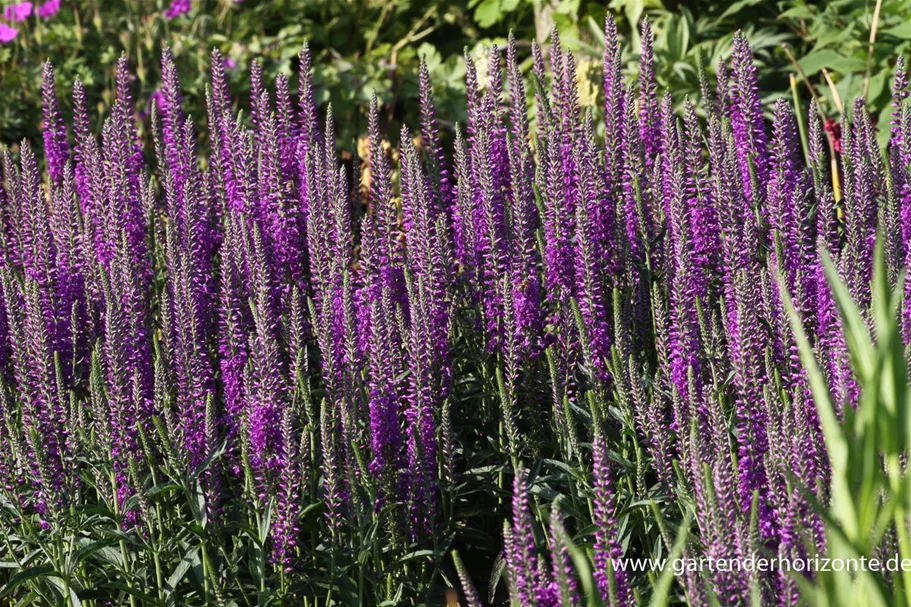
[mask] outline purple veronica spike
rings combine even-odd
[[[479,121],[483,118],[480,116],[482,97],[479,87],[476,68],[473,60],[470,56],[466,47],[464,54],[464,58],[466,70],[465,80],[467,111],[468,120],[467,125],[467,131],[469,140],[473,139],[479,127]]]
[[[617,596],[617,605],[629,605],[632,598],[626,572],[612,564],[618,559],[624,558],[618,534],[617,506],[606,449],[601,433],[596,433],[593,446],[593,479],[595,539],[595,579],[602,597]]]
[[[661,121],[654,62],[653,39],[651,25],[648,19],[643,19],[640,32],[641,42],[639,65],[639,78],[638,82],[639,90],[639,124],[640,138],[643,148],[646,168],[650,167],[659,150],[659,141],[661,130]]]
[[[576,581],[574,569],[568,547],[571,541],[564,526],[562,514],[555,506],[551,512],[551,522],[549,532],[550,543],[552,548],[552,575],[553,579],[551,592],[553,604],[563,606],[577,606],[581,604],[578,586]]]
[[[688,190],[693,193],[693,187],[686,188],[687,177],[683,172],[686,167],[678,129],[673,114],[670,98],[666,96],[662,103],[661,172],[663,176],[663,192],[665,212],[668,219],[669,246],[667,263],[671,282],[669,335],[670,355],[670,378],[678,397],[689,403],[701,401],[700,382],[692,384],[698,393],[691,393],[690,373],[699,378],[699,331],[696,306],[699,298],[705,300],[705,282],[696,263],[694,247],[696,243],[693,215],[699,205],[698,192],[694,199],[687,197]],[[674,421],[678,432],[685,432],[689,425],[689,420],[679,414]]]
[[[842,270],[849,291],[862,308],[870,302],[870,285],[873,263],[873,251],[876,234],[879,201],[882,195],[881,188],[883,169],[879,152],[875,142],[874,128],[865,107],[863,99],[857,98],[854,105],[854,120],[851,126],[851,134],[846,146],[850,159],[850,174],[845,177],[845,227],[846,239],[841,258]]]
[[[538,125],[539,134],[544,134],[549,133],[552,127],[553,119],[550,98],[547,89],[546,69],[541,48],[537,43],[533,43],[532,48],[534,87],[537,112],[536,116]]]
[[[701,131],[693,104],[686,102],[684,110],[684,128],[681,134],[685,167],[685,203],[688,222],[691,231],[693,263],[696,270],[694,289],[697,295],[704,298],[709,294],[709,283],[719,271],[719,262],[721,258],[721,246],[718,204],[711,186],[710,173],[702,154]]]
[[[766,135],[758,89],[756,69],[753,63],[752,49],[743,34],[739,32],[735,34],[732,58],[732,85],[730,116],[737,149],[737,157],[741,172],[743,188],[748,200],[755,205],[761,201],[753,200],[753,189],[751,185],[751,175],[754,171],[759,184],[767,183],[768,165],[766,146]]]
[[[408,274],[408,293],[411,316],[410,334],[406,339],[411,369],[411,383],[409,390],[410,407],[406,415],[410,423],[408,451],[409,464],[413,474],[411,488],[413,504],[411,516],[415,528],[413,532],[430,531],[436,515],[436,496],[432,481],[437,458],[435,412],[439,405],[442,387],[440,383],[448,366],[447,357],[448,323],[446,301],[446,273],[439,247],[440,239],[437,233],[437,224],[432,221],[431,202],[427,198],[426,180],[408,131],[403,128],[401,136],[402,152],[402,191],[406,230]]]
[[[528,499],[527,473],[521,467],[516,473],[514,482],[512,507],[513,511],[511,540],[506,547],[506,557],[512,584],[515,589],[513,599],[524,605],[536,604],[540,587],[539,582],[538,562],[535,545]]]
[[[818,237],[832,254],[837,254],[840,248],[834,195],[831,185],[831,179],[824,151],[823,132],[818,106],[814,100],[810,105],[808,137],[809,141],[808,157],[811,167],[811,173],[817,205],[817,215],[816,232]]]
[[[899,56],[896,61],[896,70],[893,91],[891,133],[889,148],[892,186],[898,197],[898,221],[901,237],[897,247],[897,253],[906,267],[911,259],[911,219],[911,156],[911,111],[908,104],[909,91],[908,78],[904,56]],[[906,294],[903,309],[903,333],[906,343],[911,343],[911,298]],[[911,288],[906,284],[906,292],[911,294]]]
[[[472,286],[476,287],[478,280],[478,268],[480,260],[478,247],[479,241],[478,227],[475,222],[475,209],[474,192],[475,182],[473,168],[466,141],[463,137],[460,127],[456,125],[454,152],[454,173],[457,183],[456,198],[457,202],[453,218],[453,226],[456,257],[468,281]]]
[[[809,212],[804,175],[798,164],[799,149],[794,117],[786,102],[780,100],[776,105],[770,167],[770,179],[768,193],[770,220],[777,232],[783,256],[778,262],[783,269],[790,291],[797,296],[796,303],[803,313],[804,321],[812,332],[815,281],[803,271],[813,257],[812,245],[815,240],[814,226],[808,221]]]
[[[447,216],[451,217],[454,200],[445,156],[440,142],[430,75],[426,62],[422,59],[419,70],[422,145],[425,151],[429,177],[430,193],[434,201],[435,212],[445,212]]]
[[[606,186],[594,142],[591,112],[586,117],[586,140],[581,143],[575,164],[580,167],[580,203],[576,209],[575,255],[577,268],[575,290],[588,339],[583,341],[583,349],[587,351],[588,363],[594,370],[599,380],[604,381],[608,376],[606,362],[609,357],[611,342],[609,332],[610,317],[606,307],[608,299],[605,292],[605,275],[609,266],[610,252],[605,250],[609,240],[611,219],[606,216],[610,209],[606,196]]]
[[[255,332],[250,338],[249,348],[253,385],[249,386],[248,411],[247,415],[253,462],[261,476],[277,467],[282,447],[280,429],[282,411],[288,391],[278,341],[279,320],[271,295],[271,282],[264,244],[258,229],[254,228],[252,236],[253,254],[251,261],[253,320]]]
[[[515,41],[511,38],[507,53],[507,68],[510,96],[511,136],[509,154],[509,176],[511,184],[509,203],[512,220],[509,246],[512,252],[512,299],[514,310],[516,336],[523,348],[534,352],[541,326],[540,289],[535,232],[539,222],[533,187],[534,165],[529,144],[525,90],[517,62]]]
[[[69,146],[66,129],[60,111],[55,89],[54,70],[50,62],[46,62],[44,66],[42,91],[43,91],[44,144],[50,178],[53,183],[59,184],[62,179],[64,166],[69,157]]]
[[[603,63],[605,122],[605,140],[606,170],[609,187],[613,190],[618,187],[621,179],[621,156],[623,148],[623,133],[626,111],[623,105],[625,99],[621,59],[622,61],[622,51],[616,23],[611,15],[607,15],[605,22],[605,49],[603,59]]]
[[[281,422],[281,441],[282,447],[278,463],[280,469],[275,502],[275,516],[272,529],[273,547],[272,559],[279,567],[291,572],[300,529],[299,515],[301,486],[298,444],[293,423],[294,417],[290,407],[283,411]]]

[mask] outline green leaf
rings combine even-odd
[[[606,44],[605,36],[602,24],[600,24],[590,15],[585,19],[589,29],[589,33],[596,42],[600,48],[604,48]]]
[[[588,558],[582,550],[572,542],[567,542],[566,547],[570,554],[576,573],[586,599],[588,607],[603,607],[603,601],[598,588],[595,582]]]
[[[795,6],[779,14],[777,19],[807,19],[813,17],[813,13],[808,6],[801,4],[802,5]]]
[[[727,9],[719,16],[716,22],[720,22],[726,18],[735,15],[745,8],[762,4],[765,0],[739,0],[728,5]]]
[[[165,591],[169,596],[174,591],[191,567],[199,562],[199,546],[194,546],[189,549],[175,569],[166,581]]]
[[[659,579],[650,603],[650,607],[665,607],[668,603],[668,599],[671,587],[674,581],[674,571],[672,567],[666,567]],[[688,512],[684,521],[678,530],[678,535],[673,547],[667,559],[667,563],[671,563],[680,558],[685,548],[692,518],[692,513]],[[660,513],[655,506],[654,510],[656,517],[660,517]]]
[[[496,24],[502,17],[500,0],[483,0],[476,8],[474,14],[475,20],[480,27],[487,28]]]
[[[822,260],[826,276],[832,289],[835,300],[845,324],[845,338],[854,363],[854,369],[862,379],[870,376],[873,371],[873,362],[875,358],[875,353],[867,325],[847,288],[840,280],[838,271],[829,255],[825,253]]]
[[[489,591],[488,602],[493,603],[495,598],[497,587],[502,576],[506,568],[506,562],[502,555],[497,556],[492,568],[489,584]]]
[[[220,445],[209,454],[194,470],[191,475],[191,478],[195,480],[206,470],[210,467],[213,462],[225,453],[227,442],[223,441]]]
[[[812,52],[799,60],[799,64],[808,77],[816,74],[825,68],[843,74],[862,71],[867,67],[863,60],[852,57],[845,56],[830,49],[823,49]]]
[[[52,585],[64,596],[69,595],[69,600],[68,605],[71,607],[82,607],[82,604],[77,594],[73,588],[65,584],[62,578],[54,576],[48,576],[48,583]]]
[[[0,599],[9,596],[19,586],[31,580],[43,577],[53,573],[55,569],[49,565],[43,565],[21,571],[12,577],[6,585],[0,591]]]
[[[205,528],[207,521],[207,515],[205,503],[205,496],[200,482],[196,479],[188,489],[186,497],[195,521],[200,527]]]
[[[113,589],[119,590],[129,595],[137,598],[144,602],[144,604],[152,604],[156,602],[151,596],[141,591],[134,585],[128,585],[121,582],[112,582],[107,585]],[[173,597],[171,597],[171,601],[173,601]]]
[[[274,497],[270,497],[270,500],[262,517],[258,518],[258,526],[257,530],[258,534],[257,539],[259,545],[263,547],[268,539],[271,527],[273,506],[274,504]]]
[[[15,604],[15,607],[25,607],[28,605],[32,604],[35,600],[39,598],[34,592],[29,592],[21,599]]]
[[[180,490],[180,485],[170,482],[155,486],[151,488],[146,492],[146,496],[150,498],[157,495],[169,493]]]
[[[911,40],[911,21],[905,21],[899,25],[880,30],[880,34],[883,34],[899,38],[905,40]]]
[[[434,550],[424,549],[422,550],[417,550],[407,554],[396,560],[391,567],[394,568],[405,564],[412,561],[434,556],[436,554]]]
[[[123,567],[121,552],[112,547],[112,540],[90,542],[87,538],[79,541],[80,547],[74,558],[75,563],[80,563],[89,557],[94,556],[103,563],[109,564],[119,569]]]

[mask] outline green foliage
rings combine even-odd
[[[332,102],[339,124],[343,126],[340,136],[347,146],[353,136],[366,130],[366,119],[361,113],[374,89],[389,109],[387,119],[396,119],[401,112],[414,113],[417,97],[417,68],[420,57],[425,54],[435,83],[444,88],[440,110],[453,120],[463,117],[444,101],[453,97],[445,89],[464,90],[461,83],[464,70],[458,59],[465,45],[473,46],[481,37],[466,2],[442,0],[427,2],[397,2],[393,0],[278,0],[267,2],[223,0],[193,0],[190,13],[167,20],[168,0],[64,0],[60,11],[50,20],[33,16],[18,25],[19,34],[12,43],[0,46],[0,140],[13,145],[24,138],[39,139],[41,66],[49,58],[60,71],[59,90],[70,90],[74,78],[83,80],[91,107],[109,106],[113,96],[112,66],[124,52],[137,76],[135,92],[140,110],[148,111],[148,100],[158,87],[160,50],[167,45],[173,50],[185,96],[185,111],[197,118],[203,117],[205,71],[213,48],[220,49],[228,61],[227,69],[232,91],[246,106],[251,62],[262,61],[267,82],[280,73],[290,76],[297,71],[297,55],[305,38],[309,40],[319,68],[316,81],[318,91],[333,91],[331,100],[325,92],[319,103]]]

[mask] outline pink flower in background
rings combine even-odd
[[[191,0],[172,0],[171,4],[165,12],[165,17],[170,20],[171,20],[183,14],[189,13],[191,9]]]
[[[48,0],[39,7],[37,12],[39,17],[43,19],[47,19],[55,15],[60,10],[60,0]]]
[[[149,97],[149,104],[150,108],[153,102],[157,108],[160,109],[164,100],[164,95],[160,89],[156,89]]]
[[[234,59],[230,57],[225,57],[223,61],[223,65],[228,69],[232,70],[237,67],[237,61]]]
[[[153,105],[160,111],[164,100],[164,95],[160,89],[157,89],[151,93],[145,106],[140,108],[139,113],[142,120],[145,120],[149,118]]]
[[[5,7],[4,16],[5,19],[15,22],[20,22],[25,20],[32,14],[33,6],[32,2],[25,1]]]
[[[0,44],[6,44],[10,42],[15,39],[18,34],[18,30],[4,23],[0,23]]]

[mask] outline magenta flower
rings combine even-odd
[[[0,23],[0,44],[5,44],[9,43],[15,39],[18,34],[18,30],[4,23]]]
[[[171,20],[181,15],[189,13],[191,9],[191,0],[172,0],[172,1],[169,7],[165,12],[165,17],[170,20]]]
[[[141,118],[144,120],[149,118],[153,104],[157,109],[160,112],[163,106],[165,98],[164,95],[160,89],[156,89],[153,93],[150,94],[146,107],[141,107],[139,113]]]
[[[223,63],[226,68],[232,70],[236,68],[237,66],[237,61],[234,59],[230,57],[225,57]]]
[[[4,16],[5,19],[15,22],[20,22],[25,20],[32,14],[33,6],[32,2],[25,1],[5,7]]]
[[[149,101],[150,108],[153,102],[154,102],[156,106],[160,109],[162,105],[164,99],[164,95],[160,89],[156,89],[150,96]]]
[[[47,19],[55,15],[60,10],[60,0],[49,0],[41,4],[37,11],[39,17],[43,19]]]

